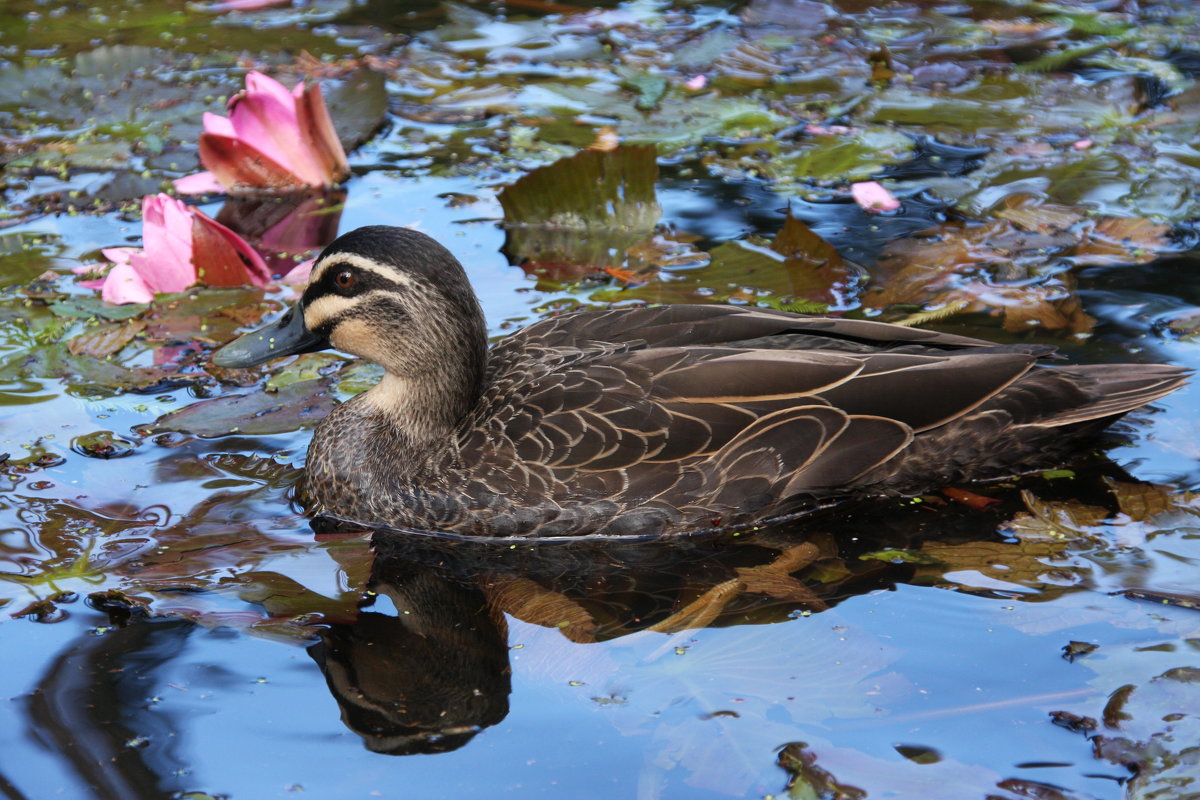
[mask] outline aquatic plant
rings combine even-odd
[[[180,200],[161,193],[143,198],[143,248],[120,247],[103,249],[102,254],[113,263],[103,278],[82,282],[84,287],[101,289],[103,300],[116,304],[150,302],[155,294],[181,291],[198,282],[214,286],[265,285],[271,278],[267,264],[254,249],[233,231]],[[77,273],[95,272],[96,264],[76,269]]]
[[[319,85],[300,82],[290,91],[279,82],[253,70],[247,76],[245,89],[229,100],[229,117],[205,112],[203,119],[204,129],[199,142],[200,159],[207,170],[175,181],[175,187],[184,194],[222,191],[241,192],[257,190],[292,191],[335,186],[350,175],[345,152],[334,128]]]

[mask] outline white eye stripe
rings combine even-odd
[[[336,253],[315,265],[309,279],[309,285],[315,285],[329,270],[344,266],[353,267],[360,270],[378,275],[392,282],[405,287],[413,286],[414,282],[410,277],[399,270],[382,265],[371,259],[352,253]]]

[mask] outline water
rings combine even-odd
[[[42,145],[76,136],[80,121],[30,99],[0,103],[13,154],[67,152],[66,170],[6,166],[0,333],[0,542],[0,789],[11,798],[529,797],[1122,798],[1167,780],[1197,778],[1180,753],[1194,741],[1196,694],[1157,676],[1197,665],[1200,631],[1195,599],[1198,388],[1186,388],[1125,421],[1107,457],[1083,453],[1072,472],[971,489],[998,501],[979,511],[941,495],[834,510],[802,524],[678,543],[486,544],[379,535],[314,532],[289,495],[310,434],[303,427],[202,438],[153,428],[162,415],[205,399],[263,391],[219,383],[201,370],[208,341],[191,316],[212,293],[187,295],[111,359],[70,359],[61,341],[95,327],[52,311],[42,299],[90,298],[63,275],[104,247],[137,242],[141,224],[123,203],[192,168],[195,134],[140,121],[162,139],[162,152],[133,147],[129,163]],[[911,86],[871,89],[864,53],[894,39],[902,73],[934,50],[968,64],[1040,57],[1038,31],[992,27],[1017,41],[1004,56],[977,24],[999,11],[910,8],[896,17],[845,4],[864,36],[821,22],[833,42],[817,53],[811,31],[752,26],[740,8],[633,3],[578,18],[555,6],[418,6],[410,15],[370,3],[314,3],[246,15],[206,16],[184,3],[126,4],[110,14],[22,2],[6,13],[2,56],[30,68],[112,45],[158,46],[187,82],[202,74],[217,94],[236,85],[232,55],[246,48],[281,66],[301,47],[335,58],[369,53],[387,74],[390,113],[355,153],[338,230],[373,224],[412,224],[443,242],[465,265],[495,336],[559,308],[632,301],[639,291],[591,268],[576,282],[539,281],[510,262],[498,193],[517,178],[587,144],[602,124],[658,147],[657,230],[693,247],[692,260],[663,270],[691,290],[721,293],[719,247],[752,235],[764,249],[792,210],[877,281],[875,259],[895,241],[959,216],[992,218],[1018,190],[1097,215],[1144,216],[1172,227],[1144,256],[1127,246],[1121,266],[1081,266],[1066,289],[1097,322],[1085,337],[1050,328],[1004,331],[1002,309],[973,307],[929,325],[990,339],[1048,341],[1079,362],[1142,361],[1200,367],[1192,319],[1200,312],[1195,268],[1188,104],[1127,120],[1121,87],[1100,90],[1060,73],[1013,78],[1005,104],[1063,104],[1061,115],[1022,115],[1019,130],[955,117],[983,90],[930,89],[931,117],[905,123],[993,153],[982,167],[892,185],[907,205],[893,217],[871,217],[847,201],[844,182],[788,173],[779,157],[829,144],[780,130],[812,121],[863,126],[880,136]],[[1058,711],[1098,719],[1098,742],[1155,740],[1167,755],[1131,785],[1131,769],[1093,755],[1093,742],[1050,721]],[[1084,220],[1043,255],[987,265],[1006,286],[1048,286],[1077,254]],[[348,397],[374,375],[336,359],[316,362],[297,396]],[[1186,49],[1194,32],[1188,7],[1146,4],[1143,36]],[[754,112],[697,104],[676,85],[700,71]],[[1153,177],[1183,188],[1169,202],[1140,198],[1134,146],[1157,151]],[[846,310],[896,319],[940,302],[929,293],[865,313],[863,285],[843,291]],[[801,65],[834,64],[801,96],[793,73],[757,74],[770,52]],[[636,112],[638,70],[670,79],[660,117]],[[106,460],[84,452],[100,430],[128,441],[129,454]],[[172,380],[139,394],[124,368],[157,369]],[[1120,158],[1072,160],[1085,134]],[[1051,153],[1013,156],[1013,147],[1065,135]],[[1071,641],[1099,646],[1069,662],[1062,653]],[[1066,45],[1117,34],[1077,28]],[[61,275],[46,288],[29,282],[47,269]],[[949,283],[959,289],[978,274],[964,268]],[[846,174],[882,157],[864,150]],[[250,293],[229,300],[238,309],[263,299]],[[1139,507],[1138,480],[1157,484]],[[1166,14],[1177,23],[1161,30],[1147,20]],[[1127,708],[1110,698],[1133,686]],[[791,302],[763,290],[762,303]]]

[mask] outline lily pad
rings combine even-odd
[[[214,438],[229,435],[259,435],[281,433],[314,426],[332,410],[334,402],[328,393],[329,387],[325,380],[309,380],[288,385],[273,393],[261,392],[225,396],[199,402],[161,417],[149,427],[149,431],[176,431],[190,434],[203,438]]]
[[[340,82],[323,91],[335,130],[343,146],[348,152],[360,146],[372,137],[383,124],[388,106],[385,76],[381,73],[367,68],[362,68]]]
[[[577,276],[624,263],[626,251],[650,234],[662,213],[654,192],[658,169],[653,146],[624,146],[609,150],[586,150],[529,173],[501,192],[498,198],[504,211],[507,234],[505,250],[513,264],[528,265],[531,270],[550,268],[573,270]]]

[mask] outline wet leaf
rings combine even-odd
[[[57,315],[86,319],[99,318],[117,321],[130,319],[141,314],[148,308],[144,305],[131,303],[117,306],[106,303],[97,297],[72,297],[50,304],[50,310]]]
[[[775,240],[768,246],[752,241],[727,242],[714,249],[706,266],[661,271],[645,284],[620,290],[604,290],[593,295],[594,299],[610,302],[636,299],[651,302],[680,302],[703,303],[726,302],[758,304],[795,311],[818,312],[841,305],[845,296],[852,294],[860,276],[860,269],[843,260],[833,247],[798,219],[789,216]]]
[[[995,216],[1012,221],[1023,230],[1033,232],[1050,234],[1066,230],[1084,219],[1086,215],[1085,210],[1046,201],[1036,195],[1017,193],[1005,198],[998,209],[992,210]]]
[[[295,484],[303,472],[287,463],[281,463],[273,459],[260,456],[237,453],[221,453],[208,458],[208,462],[223,472],[242,478],[258,482],[276,489],[289,487]]]
[[[783,746],[778,755],[778,765],[790,774],[787,786],[788,797],[794,800],[865,800],[867,793],[857,787],[839,782],[832,774],[818,765],[816,756],[804,742],[792,742]]]
[[[875,286],[863,299],[867,305],[878,308],[917,304],[929,308],[946,308],[954,312],[982,312],[1003,315],[1005,330],[1020,332],[1035,327],[1079,334],[1089,332],[1094,322],[1073,292],[1074,282],[1070,275],[1054,274],[1034,284],[1028,279],[1054,255],[1067,249],[1076,238],[1066,233],[1047,234],[1022,231],[1005,219],[981,223],[949,222],[908,239],[902,239],[889,244],[881,254]]]
[[[498,195],[508,231],[505,248],[510,260],[533,272],[549,271],[556,275],[581,277],[587,273],[624,265],[626,251],[649,236],[661,214],[654,188],[658,173],[654,147],[625,146],[606,151],[586,150],[525,175]]]
[[[309,380],[285,386],[275,393],[258,392],[241,395],[230,395],[200,402],[161,417],[150,427],[150,431],[178,431],[205,438],[212,438],[234,434],[257,435],[287,432],[315,425],[333,408],[333,401],[328,394],[328,384],[323,380]]]
[[[117,353],[145,329],[147,324],[145,320],[134,319],[119,325],[106,325],[97,330],[90,331],[70,339],[67,344],[68,350],[74,355],[84,355],[96,358],[103,358]]]
[[[1200,669],[1186,666],[1167,670],[1141,685],[1127,684],[1113,693],[1104,711],[1105,729],[1097,733],[1092,741],[1095,756],[1128,768],[1136,773],[1127,786],[1127,797],[1142,800],[1155,800],[1191,796],[1200,762],[1200,752],[1195,745],[1200,739],[1200,715],[1195,712],[1200,706]]]
[[[817,135],[798,143],[778,147],[773,159],[762,166],[763,172],[779,181],[783,187],[793,186],[794,182],[817,181],[850,181],[863,180],[900,163],[908,157],[913,147],[912,139],[895,130],[880,126],[843,135]]]
[[[1073,663],[1075,659],[1089,654],[1097,650],[1100,645],[1093,643],[1072,641],[1063,647],[1063,658]]]
[[[1168,235],[1171,227],[1138,218],[1117,218],[1100,220],[1076,248],[1071,259],[1074,264],[1081,266],[1101,266],[1146,263],[1155,259],[1169,246]]]
[[[1171,511],[1182,510],[1192,514],[1200,513],[1200,509],[1196,509],[1196,498],[1191,492],[1175,493],[1169,486],[1147,483],[1130,483],[1106,479],[1109,488],[1118,503],[1121,513],[1126,515],[1134,522],[1144,522],[1156,515]]]
[[[336,371],[347,363],[345,358],[327,353],[306,353],[299,356],[284,367],[271,374],[266,383],[265,388],[267,392],[276,392],[285,387],[302,382],[318,380]]]
[[[668,83],[663,75],[628,71],[623,75],[622,86],[636,93],[635,108],[645,111],[653,110],[666,93]]]
[[[1018,586],[1037,587],[1047,589],[1058,584],[1062,578],[1050,579],[1051,572],[1069,574],[1079,570],[1064,559],[1065,546],[1060,542],[1035,540],[1031,537],[1017,543],[997,542],[971,542],[955,544],[928,541],[921,549],[924,556],[937,560],[939,564],[935,571],[927,567],[920,573],[935,576],[939,582],[947,581],[956,585],[981,589],[995,588],[992,582]],[[977,575],[986,578],[983,583],[978,582]]]
[[[345,151],[350,152],[369,140],[383,124],[388,105],[385,78],[382,73],[363,67],[342,81],[331,86],[322,86],[331,120]]]
[[[1008,525],[1013,534],[1023,541],[1053,540],[1068,541],[1090,536],[1092,528],[1107,519],[1109,515],[1107,509],[1072,502],[1056,503],[1042,501],[1029,491],[1022,491],[1022,498],[1028,510],[1017,515]]]

